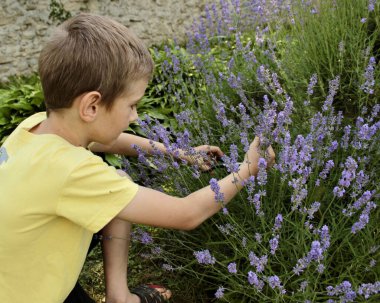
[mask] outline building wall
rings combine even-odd
[[[109,16],[130,28],[149,46],[159,43],[168,38],[183,40],[186,32],[193,21],[203,12],[206,0],[60,0],[66,10],[74,15],[81,11]],[[11,75],[21,75],[30,73],[37,70],[38,55],[46,39],[58,23],[49,19],[50,7],[50,0],[1,0],[0,11],[0,81],[4,81]]]

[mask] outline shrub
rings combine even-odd
[[[0,144],[5,141],[6,137],[17,127],[19,123],[29,116],[39,111],[43,111],[44,109],[43,95],[41,85],[37,75],[31,75],[33,76],[15,77],[11,78],[7,83],[3,83],[0,88]]]
[[[196,166],[189,167],[174,158],[166,158],[161,153],[148,160],[141,151],[137,163],[124,160],[128,173],[145,184],[175,195],[184,196],[217,180],[236,167],[254,136],[259,135],[263,146],[272,145],[277,153],[277,163],[273,169],[266,172],[264,154],[258,176],[245,181],[242,192],[219,213],[191,232],[162,230],[147,247],[144,256],[150,258],[175,277],[166,284],[176,289],[196,285],[193,301],[202,302],[217,299],[228,302],[349,302],[378,301],[380,287],[378,262],[380,251],[378,222],[380,138],[379,105],[373,104],[374,92],[379,88],[377,62],[371,48],[366,57],[356,56],[364,62],[348,77],[341,75],[340,70],[314,74],[311,67],[307,66],[308,73],[294,79],[281,44],[276,46],[274,38],[285,37],[280,26],[290,26],[288,12],[298,8],[272,2],[258,11],[257,1],[233,2],[222,1],[220,14],[216,9],[206,10],[206,17],[191,29],[187,50],[207,90],[198,90],[195,96],[184,90],[178,91],[181,112],[175,114],[178,128],[165,127],[157,120],[147,118],[139,124],[147,137],[162,142],[175,154],[177,148],[185,149],[190,154],[194,153],[192,146],[203,144],[219,145],[226,153],[218,167],[209,174],[202,174]],[[351,108],[361,108],[358,112],[349,111],[349,120],[343,113],[339,102],[356,90],[361,99]],[[347,82],[347,79],[359,79],[367,74],[371,80],[367,82]],[[170,71],[165,69],[166,77],[170,79]],[[254,34],[251,29],[253,25],[258,29]],[[197,100],[197,106],[193,107],[193,100]],[[321,58],[320,65],[327,64]],[[359,1],[362,6],[367,1]]]

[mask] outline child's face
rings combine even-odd
[[[137,110],[136,111],[137,104],[143,96],[148,83],[144,78],[140,80],[137,80],[130,84],[128,91],[123,94],[116,99],[111,109],[107,111],[105,107],[101,108],[97,130],[97,135],[99,138],[94,141],[104,144],[112,144],[124,130],[126,130],[131,122],[135,121],[138,117]]]

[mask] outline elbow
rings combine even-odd
[[[178,229],[186,231],[190,231],[193,230],[199,226],[203,221],[199,214],[193,209],[190,211],[184,212],[179,224]]]
[[[197,222],[197,221],[193,219],[194,220],[188,219],[190,220],[187,220],[181,229],[182,230],[186,231],[190,231],[196,229],[201,223],[202,222]]]

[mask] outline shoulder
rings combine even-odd
[[[35,114],[34,114],[31,116],[22,121],[17,128],[31,129],[32,128],[47,118],[46,112],[40,112]]]

